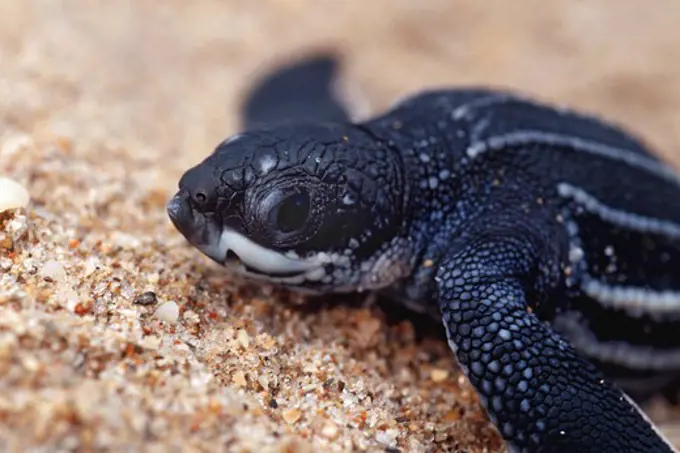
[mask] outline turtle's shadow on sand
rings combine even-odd
[[[324,311],[339,307],[344,307],[348,309],[359,309],[369,307],[377,307],[380,311],[380,315],[387,326],[391,327],[406,321],[413,325],[416,343],[426,339],[446,341],[446,335],[442,324],[429,315],[413,311],[402,304],[384,295],[376,293],[372,295],[364,293],[329,294],[321,296],[305,296],[302,303],[292,303],[286,291],[278,289],[274,294],[278,301],[297,311],[304,317],[315,316]]]
[[[217,280],[224,279],[227,274],[234,285],[231,290],[238,288],[238,293],[244,298],[257,297],[267,299],[278,305],[285,306],[294,311],[304,318],[316,317],[323,312],[334,308],[343,307],[350,309],[358,309],[370,307],[377,307],[380,311],[379,315],[389,328],[406,321],[412,324],[417,342],[427,339],[447,341],[443,324],[428,314],[419,313],[394,300],[379,292],[369,292],[331,293],[320,295],[305,295],[297,294],[294,290],[279,286],[252,281],[247,278],[227,271],[222,267],[207,259],[209,265],[194,277],[197,285],[207,288],[212,286],[206,282],[212,279]],[[265,323],[269,324],[275,330],[279,330],[275,323],[269,323],[263,319]],[[269,289],[263,292],[263,286]]]
[[[415,343],[420,343],[424,341],[436,341],[447,342],[445,331],[441,323],[428,315],[413,311],[402,304],[383,295],[376,293],[371,303],[367,303],[367,299],[372,298],[366,293],[331,294],[320,296],[306,296],[302,298],[302,302],[292,302],[291,291],[280,288],[274,290],[271,297],[279,303],[297,311],[304,318],[317,316],[324,311],[339,307],[344,307],[348,309],[360,309],[373,306],[379,309],[379,315],[388,327],[392,327],[403,322],[409,322],[413,327]],[[675,405],[680,405],[680,379],[673,384],[657,393],[645,395],[630,395],[638,404],[645,405],[656,397],[668,404]]]

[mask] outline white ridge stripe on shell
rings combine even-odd
[[[536,144],[544,144],[548,146],[560,146],[569,148],[575,151],[585,152],[613,160],[619,161],[653,174],[680,185],[680,177],[674,172],[659,162],[626,149],[607,145],[597,142],[560,134],[531,130],[526,130],[489,137],[482,141],[473,143],[467,148],[467,156],[474,159],[483,154],[513,146]]]
[[[666,315],[676,313],[680,310],[680,291],[657,291],[647,288],[623,285],[612,285],[601,281],[584,272],[580,286],[585,294],[605,306],[624,310],[632,316],[640,317],[646,314],[653,315]],[[561,183],[556,187],[560,196],[571,199],[580,205],[588,212],[596,215],[606,222],[630,230],[645,233],[661,234],[674,239],[680,239],[680,225],[669,221],[644,216],[615,209],[606,205],[582,189],[566,183]]]
[[[612,208],[606,205],[584,190],[564,182],[557,185],[557,190],[560,196],[572,199],[583,206],[588,212],[598,215],[601,219],[612,224],[631,230],[647,233],[655,233],[664,235],[674,238],[680,239],[680,225],[670,221],[649,217]]]
[[[674,291],[656,291],[644,288],[610,285],[596,280],[592,278],[586,277],[581,285],[582,290],[590,297],[596,300],[605,306],[626,310],[630,315],[639,317],[646,314],[655,315],[666,315],[676,313],[680,310],[680,292]]]
[[[599,341],[589,328],[581,322],[572,314],[564,313],[563,315],[555,319],[555,327],[562,331],[574,346],[578,350],[587,356],[592,357],[604,362],[621,365],[632,369],[647,370],[676,370],[680,362],[680,350],[660,351],[651,346],[632,345],[622,341]]]
[[[473,113],[475,109],[483,107],[489,107],[493,105],[508,101],[521,101],[521,99],[508,93],[489,93],[488,95],[477,97],[457,107],[451,114],[451,116],[454,120],[462,118],[469,114]]]

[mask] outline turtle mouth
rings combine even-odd
[[[180,192],[169,201],[167,210],[173,224],[190,243],[204,254],[219,264],[233,268],[240,273],[263,279],[267,279],[283,283],[299,284],[305,281],[320,280],[325,274],[325,268],[331,258],[325,253],[318,253],[304,258],[292,252],[286,253],[271,249],[257,243],[238,231],[225,226],[215,216],[197,211],[191,207],[186,193]]]
[[[285,254],[265,247],[257,243],[240,233],[224,226],[216,245],[206,248],[210,255],[222,259],[225,264],[236,261],[246,268],[256,273],[274,276],[299,275],[316,269],[323,264],[314,259],[306,259],[290,254]]]
[[[303,275],[306,271],[291,271],[269,272],[265,272],[256,267],[250,265],[243,261],[232,249],[227,250],[225,259],[223,264],[226,266],[239,268],[243,273],[262,277],[293,278]]]

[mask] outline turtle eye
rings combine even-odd
[[[271,209],[269,216],[270,223],[281,233],[291,233],[302,229],[305,225],[309,216],[311,208],[311,200],[309,194],[305,192],[298,192],[284,198]]]

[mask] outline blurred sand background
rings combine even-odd
[[[381,307],[362,303],[329,305],[317,310],[296,308],[303,302],[280,291],[240,284],[185,244],[166,219],[164,204],[182,172],[205,156],[238,126],[237,107],[252,78],[277,62],[321,48],[337,48],[343,52],[343,80],[359,115],[375,114],[401,96],[426,87],[460,84],[489,84],[523,90],[541,98],[603,114],[643,135],[663,156],[680,165],[680,4],[675,0],[599,2],[570,1],[352,0],[194,0],[136,1],[0,0],[0,174],[21,181],[34,200],[28,212],[0,218],[0,401],[0,451],[73,452],[104,451],[195,452],[248,451],[495,452],[503,449],[440,337],[424,335],[403,316],[389,316]],[[675,440],[679,418],[671,408],[656,404],[651,414]],[[155,306],[133,303],[145,290],[156,293]]]

